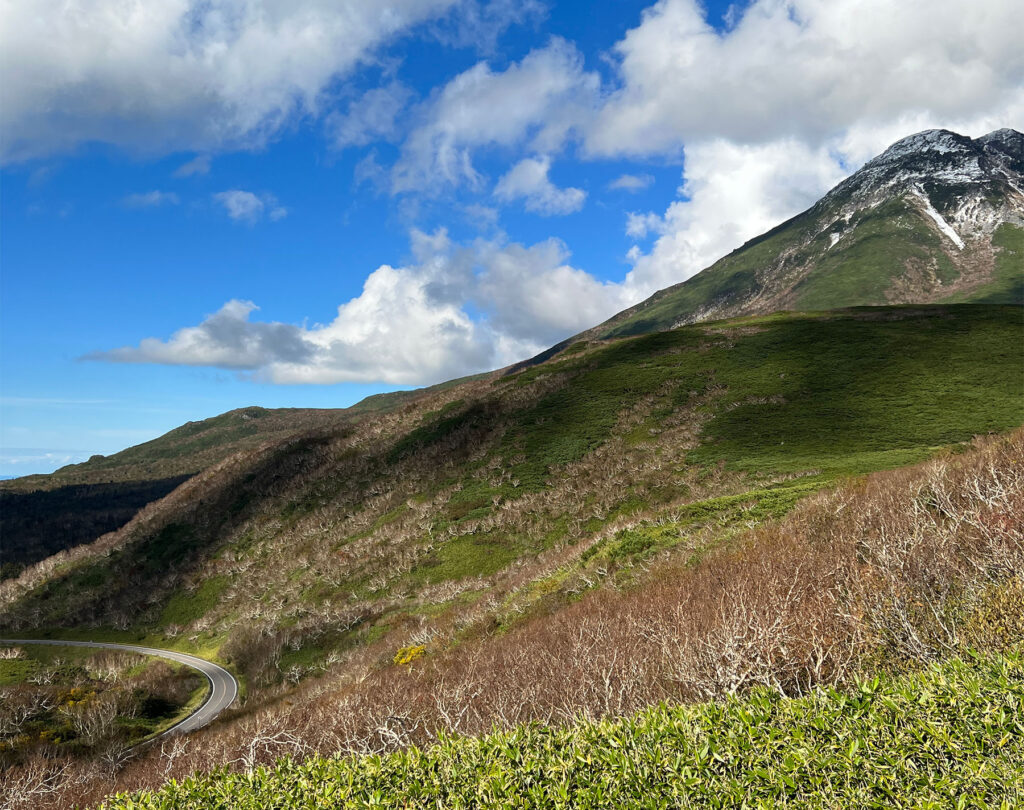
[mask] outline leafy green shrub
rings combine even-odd
[[[557,729],[535,724],[477,738],[447,737],[431,749],[412,748],[383,757],[287,759],[249,773],[221,773],[171,782],[158,791],[116,796],[104,806],[109,810],[300,808],[548,808],[905,807],[1012,808],[1024,801],[1024,662],[1019,655],[948,662],[900,679],[871,679],[844,693],[826,689],[793,701],[761,689],[744,698],[693,706],[657,707],[630,718]]]

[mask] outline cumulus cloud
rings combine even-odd
[[[423,384],[498,367],[526,357],[613,314],[625,304],[621,285],[603,283],[569,264],[568,250],[557,239],[528,246],[491,239],[456,245],[443,230],[432,233],[412,232],[413,262],[400,268],[382,264],[368,276],[360,295],[339,306],[336,317],[329,323],[310,327],[252,320],[257,305],[247,301],[230,301],[198,325],[182,328],[165,340],[149,337],[136,346],[95,353],[86,359],[120,362],[205,366],[233,369],[276,383],[333,383],[347,381],[373,381],[397,384]]]
[[[587,130],[586,147],[594,155],[654,155],[677,149],[693,140],[727,139],[739,143],[764,143],[794,136],[817,146],[855,126],[885,126],[905,117],[921,116],[940,121],[972,119],[996,113],[1013,122],[1024,118],[1024,50],[1020,46],[1020,5],[1012,0],[983,0],[968,7],[958,0],[936,0],[893,3],[886,0],[754,0],[725,34],[713,30],[698,0],[661,0],[645,12],[640,23],[614,47],[621,84]]]
[[[577,188],[558,188],[547,178],[551,163],[549,156],[541,156],[522,160],[514,166],[499,180],[494,193],[497,198],[507,202],[522,199],[527,210],[544,215],[562,215],[579,211],[584,205],[586,192]]]
[[[600,89],[597,74],[584,72],[582,56],[572,44],[556,37],[545,48],[534,50],[502,72],[495,72],[483,61],[452,79],[418,108],[412,129],[403,143],[400,156],[392,171],[392,191],[401,192],[467,185],[478,189],[484,180],[473,166],[473,149],[489,146],[509,147],[524,144],[535,152],[548,153],[559,149],[573,129],[584,121]]]
[[[322,93],[330,82],[349,73],[380,46],[416,24],[444,15],[458,0],[389,0],[385,3],[345,0],[169,0],[157,3],[117,0],[10,0],[3,5],[4,24],[0,28],[0,71],[4,76],[4,105],[0,135],[4,161],[20,160],[67,150],[87,141],[99,141],[148,152],[182,149],[204,150],[260,144],[296,114],[317,113]]]
[[[686,156],[679,196],[664,213],[640,212],[627,215],[626,234],[637,239],[658,236],[649,251],[634,245],[629,254],[633,267],[624,285],[638,297],[686,279],[747,240],[813,204],[830,187],[899,138],[927,128],[943,127],[974,136],[1024,120],[1024,54],[1016,34],[1017,5],[1009,0],[986,0],[973,5],[968,14],[957,0],[892,4],[881,0],[756,0],[732,15],[727,32],[714,31],[697,0],[661,0],[645,12],[640,23],[615,46],[619,84],[584,128],[584,151],[591,156]]]
[[[398,158],[388,167],[372,149],[355,167],[355,183],[410,196],[408,211],[423,201],[416,194],[470,189],[484,195],[492,188],[478,167],[481,153],[504,156],[509,164],[493,188],[493,197],[544,214],[569,213],[584,205],[585,191],[551,182],[552,156],[684,161],[678,196],[664,211],[625,211],[631,269],[619,283],[607,283],[571,264],[567,247],[555,238],[524,245],[499,237],[457,244],[443,231],[412,233],[413,260],[403,266],[382,265],[368,275],[361,294],[340,306],[332,322],[310,327],[256,320],[254,303],[234,300],[196,326],[97,356],[108,360],[219,366],[279,382],[384,381],[403,385],[431,382],[515,361],[600,321],[662,287],[684,280],[745,241],[809,206],[826,190],[888,144],[914,131],[939,125],[972,135],[1024,122],[1024,49],[1020,49],[1016,0],[980,0],[965,11],[962,0],[758,0],[734,6],[725,31],[714,30],[698,0],[658,0],[613,49],[610,84],[603,86],[573,44],[557,37],[501,70],[481,61],[413,104],[410,90],[394,80],[361,96],[327,124],[338,146],[364,146],[383,140],[397,143]],[[415,21],[438,17],[459,0],[392,0],[386,13],[361,1],[173,0],[143,14],[121,0],[19,0],[0,34],[0,66],[9,78],[2,130],[7,159],[42,154],[92,139],[133,147],[209,150],[260,142],[295,114],[320,114],[324,87]],[[271,195],[235,189],[214,196],[232,219],[250,223],[287,214]],[[494,234],[496,214],[479,202],[458,209]],[[629,172],[608,187],[632,193],[650,185],[650,175]],[[516,5],[495,0],[494,20]]]
[[[661,231],[664,226],[664,219],[659,215],[653,212],[640,213],[638,212],[628,212],[627,219],[626,234],[634,238],[639,239],[646,238],[649,233],[656,233]]]
[[[259,307],[250,301],[232,300],[197,326],[180,329],[165,343],[156,339],[144,339],[137,348],[123,348],[96,355],[89,355],[89,359],[99,358],[119,362],[148,362],[175,365],[211,366],[241,370],[255,370],[265,364],[269,358],[284,362],[302,362],[310,360],[313,349],[304,339],[300,328],[288,324],[249,322],[249,315]]]
[[[254,224],[265,216],[272,221],[277,221],[287,216],[288,210],[279,204],[275,196],[268,193],[258,195],[249,191],[235,189],[216,193],[212,196],[216,202],[221,205],[232,220],[249,224]]]
[[[584,157],[686,158],[680,196],[664,213],[637,212],[627,215],[627,236],[658,239],[648,251],[636,246],[628,254],[635,265],[624,285],[638,295],[686,279],[746,240],[814,202],[828,188],[899,137],[937,125],[976,135],[1024,120],[1024,51],[1018,47],[1015,4],[1007,0],[982,0],[966,15],[959,0],[896,3],[870,0],[758,0],[731,10],[727,31],[715,30],[698,0],[658,0],[613,49],[614,87],[602,87],[571,44],[556,39],[499,74],[482,62],[451,81],[423,104],[391,175],[393,192],[463,184],[480,190],[484,183],[473,162],[474,150],[496,145],[550,156],[577,138]],[[494,195],[503,200],[522,199],[531,210],[551,214],[578,208],[583,198],[549,184],[550,158],[522,157],[499,181]],[[626,174],[609,184],[611,189],[637,191],[651,182],[650,175]]]
[[[169,192],[155,190],[147,192],[137,193],[130,194],[123,198],[122,202],[126,207],[133,208],[147,208],[158,207],[166,204],[175,205],[179,203],[179,198],[177,194],[173,192]]]
[[[570,265],[568,248],[558,239],[549,239],[529,247],[516,243],[498,246],[493,243],[478,244],[475,249],[482,269],[475,278],[470,298],[473,304],[489,314],[489,324],[509,344],[523,347],[516,359],[533,354],[567,337],[597,324],[631,303],[622,285],[598,280],[588,272]]]
[[[654,177],[649,174],[633,175],[635,174],[623,174],[607,185],[610,190],[623,190],[631,193],[640,191],[650,186],[654,181]]]

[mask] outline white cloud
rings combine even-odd
[[[569,264],[569,251],[559,239],[549,239],[529,247],[514,243],[506,245],[484,243],[476,245],[477,259],[482,268],[475,278],[470,298],[473,304],[488,313],[490,326],[509,343],[526,347],[520,357],[533,354],[565,338],[597,324],[631,303],[621,285],[600,281],[590,274]]]
[[[466,3],[460,6],[458,11],[439,23],[432,24],[430,28],[433,35],[442,45],[452,48],[474,48],[478,53],[489,54],[496,51],[500,34],[511,25],[520,25],[539,22],[548,14],[545,3],[540,0],[488,0],[480,3]]]
[[[177,194],[173,192],[169,192],[154,190],[147,192],[130,194],[123,198],[122,202],[126,207],[133,208],[147,208],[158,207],[166,204],[175,205],[179,203],[179,198]]]
[[[122,348],[101,355],[89,356],[120,362],[147,362],[177,365],[212,366],[242,370],[254,370],[260,368],[269,356],[281,361],[292,362],[308,359],[313,351],[303,338],[299,328],[288,324],[249,322],[249,315],[259,307],[249,301],[231,300],[217,312],[207,317],[199,326],[179,329],[167,343],[154,339],[144,339],[138,348]]]
[[[443,230],[432,233],[412,232],[414,263],[404,267],[380,266],[368,276],[360,295],[341,305],[331,323],[309,327],[251,320],[255,303],[233,300],[195,326],[182,328],[166,340],[147,338],[137,346],[92,354],[88,359],[229,368],[277,383],[387,382],[394,384],[424,384],[497,367],[525,358],[607,317],[625,305],[621,286],[601,282],[569,264],[566,246],[554,239],[530,246],[485,239],[466,245],[454,244]]]
[[[544,48],[533,51],[503,72],[493,72],[484,61],[458,75],[419,107],[413,128],[403,144],[400,157],[392,171],[393,192],[421,190],[465,184],[479,189],[483,179],[473,166],[472,155],[474,149],[489,146],[510,147],[525,144],[533,151],[548,153],[559,149],[574,127],[578,127],[592,108],[599,89],[597,74],[583,72],[583,58],[571,43],[555,38]]]
[[[448,12],[458,0],[388,0],[387,4],[358,0],[78,0],[7,0],[3,5],[3,24],[0,28],[0,72],[4,77],[4,106],[0,134],[5,162],[70,150],[86,141],[100,141],[147,152],[181,149],[207,150],[260,144],[296,114],[317,113],[323,91],[331,81],[350,72],[386,42],[415,25]]]
[[[650,233],[657,233],[663,230],[664,226],[664,221],[661,216],[653,212],[640,213],[636,212],[629,212],[627,215],[627,222],[626,231],[627,235],[637,239],[643,239]]]
[[[397,119],[413,95],[412,90],[399,82],[393,81],[387,85],[368,91],[350,105],[346,113],[333,116],[328,120],[328,127],[333,133],[335,145],[339,147],[356,146],[363,146],[379,140],[391,140],[398,135]]]
[[[586,192],[577,188],[559,188],[552,183],[548,177],[550,166],[550,158],[546,156],[523,159],[514,166],[499,180],[494,193],[497,198],[506,202],[522,199],[527,210],[544,215],[562,215],[579,211],[584,205]]]
[[[610,183],[607,187],[611,190],[622,190],[633,193],[640,191],[650,186],[654,181],[654,177],[649,174],[636,175],[632,174],[623,174]]]
[[[210,155],[199,155],[180,166],[173,174],[175,177],[182,178],[197,175],[204,175],[209,173],[212,161]]]
[[[615,46],[621,83],[587,131],[586,146],[595,155],[653,155],[673,151],[695,140],[727,139],[738,143],[765,143],[796,136],[816,147],[856,126],[886,126],[905,117],[923,116],[932,121],[968,120],[998,114],[1007,124],[1024,118],[1024,50],[1020,44],[1020,4],[1014,0],[982,0],[966,5],[960,0],[915,0],[897,3],[881,0],[754,0],[730,30],[721,34],[709,26],[698,0],[661,0],[645,12],[640,24]]]
[[[286,217],[288,212],[286,208],[278,204],[277,199],[272,194],[266,193],[259,195],[249,191],[234,189],[213,194],[214,200],[221,205],[232,220],[253,224],[266,216],[272,221],[276,221]]]
[[[498,209],[478,203],[473,203],[464,206],[462,210],[467,220],[473,225],[479,229],[487,229],[497,226],[499,218],[499,213]]]
[[[363,146],[382,140],[401,143],[394,166],[383,167],[372,149],[355,167],[355,183],[398,193],[490,188],[476,164],[482,151],[503,156],[510,166],[493,188],[493,196],[547,215],[579,210],[586,198],[583,189],[557,187],[549,178],[552,156],[567,154],[576,141],[584,158],[686,159],[678,198],[663,212],[629,212],[625,232],[649,243],[629,249],[630,271],[620,283],[606,283],[570,264],[567,247],[554,238],[526,246],[499,238],[454,245],[443,231],[412,234],[414,261],[400,268],[384,264],[368,275],[361,295],[341,305],[331,323],[309,327],[253,320],[255,304],[234,300],[196,326],[102,355],[103,359],[227,367],[279,382],[383,381],[406,384],[430,382],[511,362],[600,321],[660,288],[684,280],[747,240],[807,207],[832,185],[894,140],[914,131],[939,125],[972,135],[1024,122],[1024,49],[1019,48],[1018,0],[905,0],[757,0],[730,10],[727,31],[710,28],[699,0],[659,0],[614,48],[614,86],[603,87],[572,43],[556,38],[500,71],[481,61],[410,107],[411,91],[395,81],[366,93],[327,124],[339,146]],[[374,49],[418,21],[439,16],[460,0],[394,0],[386,8],[356,0],[171,0],[143,8],[140,0],[9,0],[0,45],[6,97],[2,131],[8,159],[43,154],[95,139],[129,147],[210,150],[260,143],[295,115],[319,115],[327,84],[371,57]],[[288,214],[271,195],[235,189],[214,196],[231,218],[248,223]],[[495,211],[460,198],[460,212],[494,233]],[[630,192],[648,187],[651,176],[632,172],[615,179],[608,188]],[[180,177],[207,171],[209,160],[199,156],[176,171]],[[492,19],[514,18],[515,4],[496,0]],[[412,195],[402,200],[405,212],[430,203]]]

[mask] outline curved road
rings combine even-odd
[[[211,688],[206,700],[196,711],[159,735],[155,739],[174,734],[185,734],[207,725],[232,704],[238,695],[238,683],[232,674],[222,667],[204,659],[182,653],[155,648],[114,643],[52,640],[10,639],[0,639],[0,646],[38,645],[91,647],[120,650],[165,658],[178,662],[199,671],[208,679]]]

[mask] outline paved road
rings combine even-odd
[[[183,664],[201,672],[209,680],[211,688],[207,698],[200,708],[183,720],[161,734],[160,738],[171,734],[185,734],[207,725],[234,702],[238,693],[238,683],[232,674],[218,665],[204,659],[182,653],[156,648],[105,642],[14,639],[0,639],[0,646],[17,646],[30,644],[91,647],[120,650],[166,658]]]

